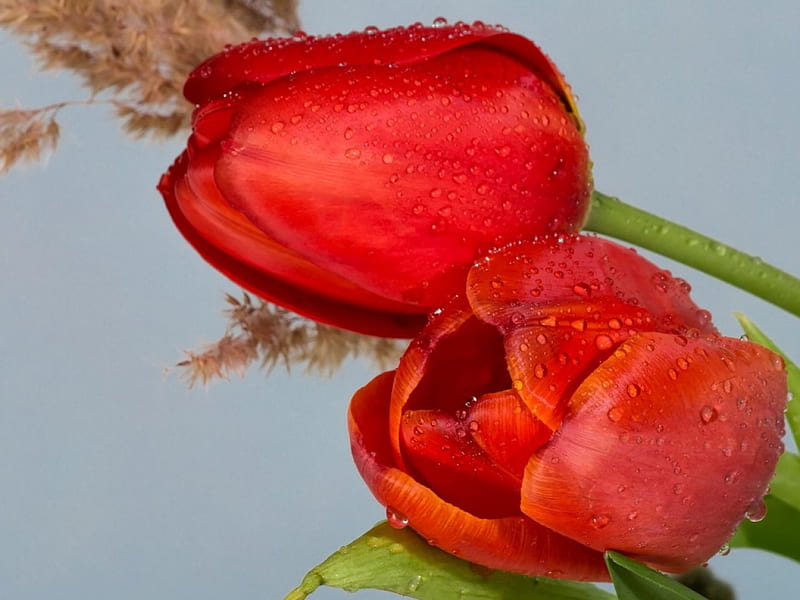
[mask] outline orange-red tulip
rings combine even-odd
[[[465,296],[453,299],[412,342],[396,372],[384,373],[354,395],[349,413],[352,450],[360,472],[395,524],[410,526],[444,550],[488,567],[530,574],[579,579],[606,579],[601,552],[613,549],[663,570],[678,572],[704,562],[725,543],[743,517],[763,518],[763,495],[782,451],[783,417],[787,393],[784,365],[777,355],[751,342],[718,336],[707,313],[691,302],[688,285],[629,250],[597,238],[572,235],[516,244],[494,254],[470,269]]]
[[[307,36],[252,42],[228,49],[197,67],[184,86],[187,98],[197,105],[188,147],[161,181],[159,187],[177,227],[202,256],[223,273],[252,292],[314,319],[352,330],[384,336],[411,337],[423,326],[426,314],[463,288],[468,265],[492,248],[552,231],[575,232],[586,218],[591,182],[588,154],[574,100],[556,68],[531,41],[506,31],[476,23],[436,27],[418,26],[316,38]]]

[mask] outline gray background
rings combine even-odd
[[[153,186],[180,149],[180,141],[159,145],[130,141],[101,107],[65,109],[62,146],[46,165],[17,169],[0,182],[0,500],[0,597],[12,599],[142,599],[281,598],[311,566],[384,516],[352,467],[343,419],[348,398],[373,375],[368,365],[352,363],[330,380],[293,374],[251,372],[247,378],[189,391],[175,375],[165,376],[162,369],[180,358],[180,350],[216,339],[222,330],[223,293],[236,289],[204,263],[175,232]],[[800,155],[798,4],[792,2],[740,3],[526,2],[407,1],[401,2],[302,0],[303,28],[314,34],[433,20],[436,16],[501,23],[536,40],[558,64],[575,89],[589,131],[597,188],[748,250],[792,272],[800,273],[796,229],[798,220],[797,183]],[[730,335],[739,335],[730,311],[745,311],[795,357],[800,357],[797,322],[779,310],[686,268],[662,261],[694,284],[696,302],[714,311],[717,324]],[[17,41],[0,34],[3,74],[1,104],[33,106],[86,95],[69,76],[39,76]],[[739,550],[711,561],[717,572],[735,582],[744,599],[794,597],[792,581],[800,577],[798,564],[755,552]],[[342,591],[321,590],[318,600],[347,597]],[[362,591],[358,598],[385,598],[386,594]]]

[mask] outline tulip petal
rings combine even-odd
[[[471,434],[475,421],[466,422],[440,410],[411,410],[404,413],[401,434],[404,456],[409,472],[414,474],[417,480],[433,490],[440,498],[478,517],[494,518],[520,515],[520,478],[511,475],[498,467],[473,439]]]
[[[482,395],[475,404],[471,406],[464,420],[471,437],[492,461],[496,465],[515,478],[518,488],[530,456],[551,437],[552,431],[531,414],[516,392],[511,389],[500,392]]]
[[[409,337],[421,328],[423,315],[403,314],[410,308],[364,292],[348,281],[318,268],[293,252],[269,239],[239,212],[233,210],[220,195],[213,181],[214,148],[207,150],[194,150],[191,164],[186,154],[181,156],[160,182],[159,187],[173,221],[184,236],[207,261],[235,282],[261,297],[316,320],[363,333],[392,337]]]
[[[481,319],[498,326],[504,333],[525,324],[567,324],[580,331],[584,329],[627,329],[682,333],[694,329],[701,333],[716,333],[708,312],[700,309],[689,297],[690,285],[640,256],[633,250],[594,236],[561,234],[541,237],[535,240],[511,245],[491,254],[470,271],[468,281],[468,299],[475,313]]]
[[[419,24],[382,31],[370,29],[366,31],[328,37],[300,36],[254,41],[228,48],[223,52],[206,60],[191,73],[183,90],[187,99],[196,104],[203,104],[220,97],[238,87],[248,84],[264,85],[298,72],[329,67],[368,65],[396,66],[422,62],[464,46],[477,44],[494,49],[496,53],[511,56],[546,82],[559,96],[582,131],[582,125],[575,103],[568,86],[556,68],[534,43],[524,37],[478,23],[471,25],[460,23],[452,26],[436,27],[424,27]]]
[[[441,313],[435,316],[410,345],[399,365],[392,396],[389,420],[389,432],[395,452],[394,458],[398,465],[404,465],[399,439],[402,423],[402,416],[406,411],[433,408],[443,410],[453,415],[465,409],[481,394],[510,388],[510,383],[503,356],[502,341],[496,329],[473,318],[463,298],[456,297]]]
[[[782,362],[771,352],[754,344],[735,339],[710,336],[694,339],[657,332],[632,336],[576,390],[561,428],[549,443],[533,456],[526,470],[522,490],[522,511],[533,519],[597,550],[615,549],[662,570],[681,571],[709,559],[731,535],[737,523],[759,504],[781,453],[786,384]]]
[[[715,332],[706,311],[701,311],[689,298],[686,284],[627,249],[599,238],[565,235],[512,245],[491,255],[471,269],[468,278],[468,299],[476,315],[505,333],[505,350],[514,387],[533,414],[554,431],[559,427],[570,396],[584,378],[622,342],[637,331]]]
[[[390,371],[379,376],[355,394],[350,406],[348,418],[352,452],[358,469],[370,489],[380,503],[408,518],[409,525],[433,545],[462,558],[491,568],[532,575],[542,575],[579,580],[608,580],[608,575],[600,553],[580,545],[524,517],[508,517],[496,519],[481,519],[442,500],[430,489],[396,467],[386,433],[393,375]]]
[[[557,222],[559,229],[576,229],[582,221],[589,190],[588,159],[582,136],[574,126],[563,124],[563,108],[551,90],[513,59],[479,47],[454,51],[426,62],[390,69],[373,66],[313,70],[277,81],[242,101],[214,174],[222,195],[265,233],[287,247],[294,248],[318,266],[346,278],[378,295],[431,308],[439,308],[462,284],[468,264],[494,246],[527,238]]]

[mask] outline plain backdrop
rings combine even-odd
[[[154,186],[183,144],[179,139],[160,145],[129,140],[101,107],[82,107],[62,111],[63,142],[46,164],[16,169],[0,183],[0,597],[16,600],[52,599],[179,600],[282,598],[310,567],[384,517],[351,463],[344,419],[350,394],[375,374],[367,363],[351,363],[332,379],[251,371],[246,378],[188,390],[178,376],[163,373],[186,349],[216,339],[223,331],[223,293],[238,290],[204,263],[174,230]],[[588,130],[597,188],[739,247],[794,273],[800,273],[797,247],[799,138],[800,4],[792,2],[579,2],[406,0],[402,2],[301,0],[303,28],[313,34],[432,21],[437,16],[502,24],[535,40],[557,62],[576,92]],[[778,309],[680,265],[659,261],[693,283],[695,301],[714,312],[717,324],[727,335],[740,336],[731,311],[745,312],[794,357],[800,357],[799,322]],[[0,35],[1,105],[35,106],[87,96],[72,76],[39,75],[21,45],[4,33]],[[800,567],[793,562],[754,551],[735,550],[710,562],[717,573],[735,583],[742,599],[794,598]],[[316,600],[348,598],[342,591],[322,589]],[[356,599],[389,598],[381,592],[361,592]]]

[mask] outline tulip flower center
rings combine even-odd
[[[525,465],[533,452],[550,438],[552,432],[528,411],[514,389],[506,364],[502,337],[497,329],[472,317],[452,334],[442,340],[430,356],[426,374],[412,394],[403,413],[401,428],[402,453],[415,477],[433,490],[443,499],[483,519],[520,515],[520,487]]]

